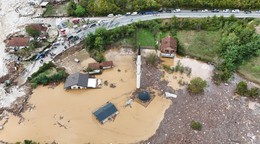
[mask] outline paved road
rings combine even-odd
[[[105,27],[107,29],[113,29],[113,28],[121,26],[126,25],[139,21],[145,21],[149,20],[158,19],[172,18],[173,16],[186,18],[191,17],[199,18],[216,16],[219,17],[219,16],[228,17],[232,15],[239,18],[244,18],[248,17],[253,18],[260,18],[260,14],[253,12],[249,14],[245,14],[244,12],[234,13],[225,13],[221,12],[217,13],[207,12],[193,12],[186,10],[182,10],[181,12],[177,13],[159,13],[155,15],[151,14],[149,15],[145,15],[125,16],[109,18],[106,17],[92,18],[89,19],[103,20],[107,21],[100,25],[95,27],[89,28],[78,33],[74,33],[73,35],[79,37],[80,39],[74,43],[69,45],[68,42],[65,42],[64,45],[56,46],[58,47],[54,49],[50,52],[56,55],[57,55],[65,51],[66,49],[64,48],[65,44],[68,48],[70,48],[76,44],[77,44],[86,37],[87,34],[95,32],[96,29],[101,27]],[[28,72],[24,75],[24,79],[26,80],[28,76],[37,71],[40,66],[42,66],[42,62],[41,64],[39,60],[34,62],[30,67],[29,65]],[[46,63],[52,60],[52,58],[48,57],[46,57],[42,60]],[[87,19],[89,18],[84,18]]]

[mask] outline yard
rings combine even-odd
[[[250,61],[246,62],[240,66],[238,72],[244,76],[248,79],[255,82],[260,84],[260,56],[256,57],[258,58],[252,58]],[[260,50],[259,53],[260,55]]]
[[[58,16],[67,16],[67,12],[66,11],[68,3],[67,1],[67,3],[55,4],[49,4],[46,8],[45,13],[44,11],[43,17],[47,17]]]
[[[191,56],[194,57],[196,57],[203,60],[204,61],[208,61],[213,62],[216,60],[217,56],[217,52],[218,50],[221,37],[221,33],[219,31],[215,32],[209,31],[202,31],[198,32],[194,31],[179,31],[177,34],[178,39],[180,43],[184,48],[186,53]]]

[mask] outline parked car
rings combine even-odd
[[[255,13],[260,13],[260,10],[256,10]]]
[[[137,12],[134,12],[130,15],[134,16],[138,14]]]
[[[231,11],[228,9],[223,10],[224,13],[229,13]]]
[[[87,29],[87,25],[83,25],[83,29],[86,30]]]
[[[56,42],[52,44],[53,47],[61,45],[60,44],[60,42]]]
[[[176,9],[172,12],[178,13],[182,11],[180,9]]]
[[[78,24],[80,21],[80,19],[79,18],[76,18],[72,19],[72,21],[74,24]]]
[[[198,12],[198,9],[193,9],[190,11],[194,12]]]
[[[81,29],[79,29],[75,32],[77,33],[81,32]]]
[[[173,11],[169,9],[166,9],[167,14],[168,13],[171,13]]]
[[[91,28],[97,26],[97,24],[95,23],[92,24],[88,27]]]
[[[248,14],[253,13],[249,10],[245,10],[244,13],[246,14]]]
[[[208,12],[208,9],[205,9],[200,12],[206,13],[204,12]]]
[[[232,10],[232,13],[239,13],[241,11],[239,9],[236,9]]]
[[[219,11],[219,9],[215,9],[211,11],[214,13],[218,13]]]
[[[128,12],[124,15],[126,16],[130,16],[131,14],[132,13]]]
[[[114,14],[109,14],[108,17],[114,17]]]
[[[163,8],[161,8],[157,11],[159,12],[163,12]]]

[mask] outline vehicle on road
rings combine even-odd
[[[239,13],[241,11],[239,9],[236,9],[232,10],[232,13]]]
[[[255,13],[260,13],[260,10],[256,10]]]
[[[60,44],[60,42],[56,42],[51,45],[54,47],[61,45]]]
[[[81,32],[81,29],[79,29],[75,32],[77,33]]]
[[[111,17],[109,18],[114,17],[114,14],[108,14],[107,18],[108,17]]]
[[[161,8],[157,11],[161,13],[162,11],[163,13],[163,8]]]
[[[190,11],[194,12],[198,12],[198,9],[193,9]]]
[[[171,13],[173,11],[170,9],[166,9],[166,13]]]
[[[223,10],[224,13],[229,13],[231,11],[228,9]]]
[[[86,30],[88,26],[87,25],[83,25],[82,29],[83,28],[85,30]]]
[[[204,12],[208,12],[208,9],[203,9],[205,10],[201,10],[201,12],[206,13]]]
[[[134,12],[130,15],[134,16],[138,14],[137,12]]]
[[[218,13],[219,11],[219,9],[215,9],[211,11],[214,13]]]
[[[130,16],[131,14],[132,13],[128,12],[124,15],[126,16]]]
[[[78,24],[80,21],[80,19],[79,18],[76,18],[72,19],[72,21],[74,24]]]
[[[172,12],[177,13],[181,12],[181,9],[176,9]]]
[[[97,26],[97,24],[95,23],[92,24],[88,27],[91,28]]]
[[[253,13],[249,10],[245,10],[244,13],[246,14],[248,14]]]

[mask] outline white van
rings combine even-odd
[[[110,18],[115,16],[113,15],[115,14],[109,14],[108,17],[110,17]]]
[[[137,12],[134,12],[130,15],[134,16],[138,14]]]

